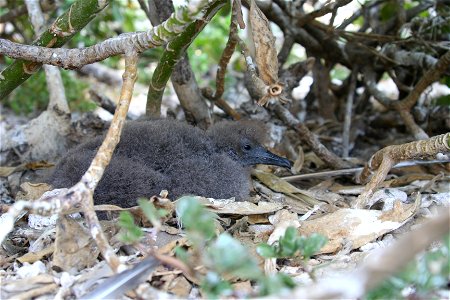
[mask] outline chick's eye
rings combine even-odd
[[[249,144],[245,144],[243,147],[243,149],[248,151],[249,149],[250,151],[251,147]]]

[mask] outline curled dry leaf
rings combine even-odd
[[[284,205],[279,203],[260,202],[257,204],[250,202],[244,201],[240,202],[236,202],[234,198],[228,199],[218,199],[195,196],[196,199],[202,204],[215,213],[220,214],[243,215],[257,215],[264,214],[273,213],[283,208]]]
[[[286,103],[288,100],[282,96],[283,86],[278,80],[278,72],[279,70],[278,61],[275,44],[275,38],[271,30],[269,21],[256,4],[254,0],[251,0],[249,16],[253,40],[255,48],[255,59],[258,67],[259,77],[264,84],[264,95],[258,100],[258,105],[263,106],[267,104],[271,99],[275,98],[279,99],[282,103]],[[257,80],[252,80],[256,83]]]
[[[256,4],[254,0],[251,1],[251,2],[249,15],[254,45],[255,45],[255,59],[258,65],[260,78],[261,78],[267,86],[275,83],[278,81],[278,62],[275,44],[275,38],[271,30],[269,21]]]

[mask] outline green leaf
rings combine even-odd
[[[205,277],[201,284],[202,291],[206,294],[208,298],[213,299],[230,296],[232,295],[233,291],[231,284],[229,282],[222,280],[218,273],[212,272],[208,272]]]
[[[264,296],[274,294],[280,294],[285,290],[289,290],[295,287],[295,283],[288,275],[281,273],[277,273],[277,274],[265,277],[258,282],[260,286],[260,290],[259,292],[260,296]]]
[[[182,225],[186,228],[189,233],[194,233],[200,235],[203,239],[208,240],[212,238],[215,234],[214,218],[215,220],[216,215],[206,210],[194,197],[190,196],[186,196],[179,199],[177,203],[177,208],[176,210]]]
[[[183,248],[179,246],[178,245],[175,249],[175,253],[176,257],[185,263],[187,263],[189,262],[190,256],[188,252]]]
[[[265,243],[264,243],[257,245],[256,251],[259,255],[265,258],[271,258],[276,257],[277,254],[275,249],[272,246]]]
[[[143,234],[143,232],[141,228],[136,225],[135,226],[134,220],[132,214],[128,211],[122,211],[119,216],[119,225],[123,231],[123,232],[119,237],[119,239],[123,242],[127,244],[131,244],[137,242],[142,238]]]
[[[439,97],[436,99],[435,100],[436,105],[439,106],[446,106],[450,105],[450,95],[445,95],[440,97]]]
[[[309,258],[320,250],[327,242],[327,238],[319,234],[313,233],[310,237],[306,238],[302,238],[300,242],[299,243],[299,247],[301,250],[301,252],[305,259],[309,259]]]
[[[262,274],[254,258],[250,255],[245,247],[229,235],[225,233],[226,234],[221,234],[208,250],[208,256],[212,262],[212,266],[220,273],[229,273],[244,279],[258,279]]]
[[[147,219],[155,226],[160,226],[161,222],[160,218],[165,216],[168,212],[164,210],[159,210],[150,202],[147,199],[143,198],[139,198],[137,202]]]

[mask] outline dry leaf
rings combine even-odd
[[[322,203],[316,199],[315,194],[309,191],[299,189],[288,182],[270,173],[263,172],[256,169],[252,171],[252,175],[253,175],[265,185],[271,189],[277,192],[285,194],[294,199],[301,202],[305,206],[306,212],[312,208],[316,205],[318,205]]]
[[[58,267],[65,271],[69,271],[73,268],[80,270],[94,265],[97,260],[98,255],[100,251],[99,250],[87,229],[83,228],[78,222],[67,216],[59,216],[56,229],[55,251],[53,258],[53,265]]]
[[[36,200],[42,197],[42,195],[46,192],[51,190],[52,188],[51,186],[45,183],[35,183],[25,182],[20,185],[20,187],[22,191],[17,194],[16,199]]]
[[[255,59],[258,66],[260,78],[264,81],[266,85],[271,85],[278,82],[278,62],[275,44],[275,38],[270,28],[270,24],[266,17],[256,4],[254,0],[251,0],[249,15],[253,39],[255,47]]]
[[[294,174],[298,174],[301,170],[303,167],[305,159],[305,155],[302,147],[300,145],[298,148],[298,156],[294,163],[293,167],[292,167]]]
[[[251,202],[247,202],[235,202],[225,205],[227,206],[215,205],[210,206],[207,208],[218,214],[246,215],[258,215],[272,213],[277,211],[283,208],[283,204],[268,202],[258,202],[258,205]]]
[[[409,204],[403,204],[398,200],[392,209],[384,212],[376,210],[354,209],[341,209],[313,220],[309,220],[302,223],[298,233],[308,236],[314,233],[318,233],[327,237],[329,241],[320,251],[320,253],[332,253],[338,251],[345,245],[349,245],[351,249],[356,249],[395,229],[399,228],[415,214],[420,205],[420,201],[418,198],[415,203]]]
[[[182,298],[187,298],[192,288],[191,284],[190,284],[184,276],[180,275],[181,276],[178,276],[168,284],[167,289],[167,291],[176,295]]]
[[[297,214],[296,213],[292,213],[284,209],[279,211],[274,215],[269,218],[271,222],[275,227],[267,242],[270,245],[278,241],[285,233],[288,227],[293,227],[298,228],[300,225]],[[276,258],[265,259],[264,267],[265,273],[268,275],[277,273],[276,266],[277,268],[276,262]]]
[[[38,260],[40,260],[44,257],[49,255],[53,253],[54,249],[54,245],[52,245],[50,246],[37,252],[29,252],[22,256],[16,259],[22,263],[26,263],[25,262],[29,263],[33,263]]]
[[[24,163],[14,167],[0,167],[0,177],[6,177],[12,174],[12,173],[31,169],[32,170],[34,170],[44,168],[49,168],[53,166],[55,166],[54,165],[45,161],[37,161],[35,162]]]

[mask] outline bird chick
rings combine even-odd
[[[265,136],[265,130],[261,123],[249,121],[230,122],[224,121],[216,124],[206,131],[175,120],[157,120],[153,121],[138,121],[128,122],[125,126],[120,140],[113,154],[112,159],[94,193],[94,204],[114,204],[124,207],[135,206],[137,197],[148,197],[159,194],[162,189],[169,190],[169,198],[174,199],[184,195],[197,195],[216,198],[229,198],[234,197],[238,200],[244,200],[250,193],[250,166],[257,164],[270,164],[290,168],[289,161],[270,152],[262,146]],[[77,183],[85,173],[103,140],[103,137],[99,137],[70,150],[57,165],[49,181],[55,188],[70,187]]]

